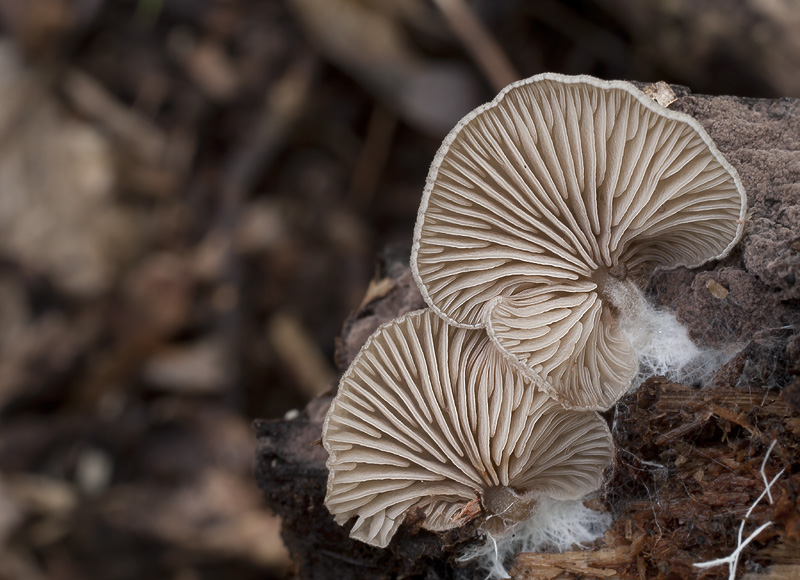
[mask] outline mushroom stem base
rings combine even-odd
[[[528,519],[534,514],[539,503],[538,496],[532,493],[520,494],[512,488],[505,486],[497,486],[487,489],[483,494],[482,503],[487,516],[482,528],[492,534],[500,534],[517,523]]]

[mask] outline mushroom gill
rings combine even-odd
[[[340,525],[356,517],[350,536],[379,547],[385,547],[409,513],[423,515],[422,528],[437,531],[451,529],[479,517],[487,530],[499,531],[531,515],[539,498],[576,499],[600,487],[603,470],[613,458],[613,444],[607,426],[597,413],[567,410],[538,389],[492,343],[484,331],[452,327],[429,310],[413,312],[381,327],[367,342],[344,375],[323,427],[323,445],[329,454],[326,505]]]
[[[465,328],[481,328],[535,380],[568,408],[607,409],[625,392],[637,370],[637,357],[619,325],[619,313],[640,299],[639,287],[657,269],[697,266],[727,254],[742,234],[746,200],[740,179],[699,124],[689,116],[660,107],[629,83],[602,81],[591,77],[544,74],[508,86],[495,100],[466,116],[446,138],[432,165],[417,218],[411,267],[426,302],[450,323]]]

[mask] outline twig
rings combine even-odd
[[[641,464],[647,466],[652,467],[663,470],[668,470],[667,466],[654,462],[645,460],[641,458],[635,454],[623,448],[619,448],[619,451],[624,453],[637,460]]]
[[[285,367],[290,370],[302,392],[309,400],[319,395],[334,384],[336,377],[331,365],[297,318],[286,312],[278,312],[272,316],[267,325],[267,335],[270,343]]]
[[[389,156],[397,125],[397,116],[378,103],[374,107],[368,123],[367,132],[353,175],[348,197],[354,205],[360,208],[366,207],[373,197]]]
[[[525,9],[538,20],[577,44],[577,49],[587,53],[592,57],[615,66],[624,67],[630,62],[629,51],[621,39],[577,12],[569,8],[567,4],[553,0],[540,0],[534,2],[525,3]]]
[[[450,27],[497,92],[520,77],[500,46],[463,0],[434,0]]]
[[[255,186],[259,178],[276,157],[287,135],[302,111],[314,78],[318,60],[309,52],[298,56],[288,70],[266,97],[251,134],[232,154],[228,160],[219,185],[221,197],[217,222],[209,235],[218,237],[224,245],[223,259],[216,294],[220,296],[217,321],[217,326],[223,337],[226,346],[225,365],[228,402],[231,407],[239,407],[241,403],[241,392],[237,388],[240,377],[239,353],[243,352],[242,337],[242,319],[240,294],[242,282],[241,264],[233,242],[246,197]]]
[[[777,442],[777,439],[774,439],[770,445],[763,459],[760,471],[768,496],[769,503],[772,505],[773,501],[772,495],[770,489],[771,485],[767,483],[767,478],[764,470],[768,459],[771,453]],[[782,471],[779,473],[783,473],[783,469]]]
[[[735,580],[735,574],[740,556],[743,549],[757,536],[774,522],[767,522],[758,528],[742,542],[742,534],[745,522],[746,521],[742,520],[738,534],[736,549],[727,557],[705,562],[693,564],[695,567],[703,569],[725,564],[729,565],[729,580]]]
[[[749,517],[756,506],[763,498],[769,491],[769,489],[775,482],[784,472],[786,470],[782,470],[767,484],[767,488],[762,492],[754,503],[749,509],[745,515],[745,519]]]
[[[764,470],[768,458],[777,441],[773,440],[762,462],[761,470],[761,474],[765,484],[765,489],[754,502],[742,520],[738,531],[737,540],[737,545],[733,552],[726,557],[710,561],[692,564],[696,567],[703,569],[721,565],[727,564],[729,568],[729,580],[735,580],[736,571],[741,554],[746,546],[773,523],[770,521],[763,524],[754,531],[743,541],[742,536],[745,523],[751,514],[754,508],[758,505],[765,495],[768,495],[770,504],[773,503],[771,492],[771,487],[784,472],[786,470],[782,470],[768,482]]]
[[[167,149],[167,138],[163,131],[144,116],[120,102],[97,81],[89,75],[77,69],[71,69],[66,74],[63,83],[63,88],[65,95],[72,105],[83,115],[104,127],[111,136],[131,149],[138,158],[153,163],[162,162]]]

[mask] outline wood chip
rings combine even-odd
[[[748,573],[742,576],[742,580],[795,580],[800,577],[800,565],[774,565],[769,567],[762,573]]]
[[[727,298],[730,291],[714,279],[710,279],[706,282],[705,286],[711,295],[721,300]]]
[[[622,573],[616,568],[622,568],[634,563],[642,550],[645,539],[645,534],[639,534],[627,545],[591,551],[571,551],[558,554],[542,553],[522,553],[517,556],[510,576],[515,580],[532,580],[555,579],[565,573],[578,574],[582,577],[593,576],[598,578],[631,577]]]
[[[677,98],[674,92],[667,83],[659,80],[658,82],[648,85],[643,88],[643,92],[652,99],[663,107],[667,107],[678,99]]]

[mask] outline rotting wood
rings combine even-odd
[[[555,579],[565,573],[595,576],[599,578],[636,578],[638,574],[636,563],[645,543],[645,535],[641,532],[629,544],[610,548],[604,548],[592,551],[571,551],[558,554],[544,553],[522,553],[517,556],[510,576],[515,580],[534,580]]]

